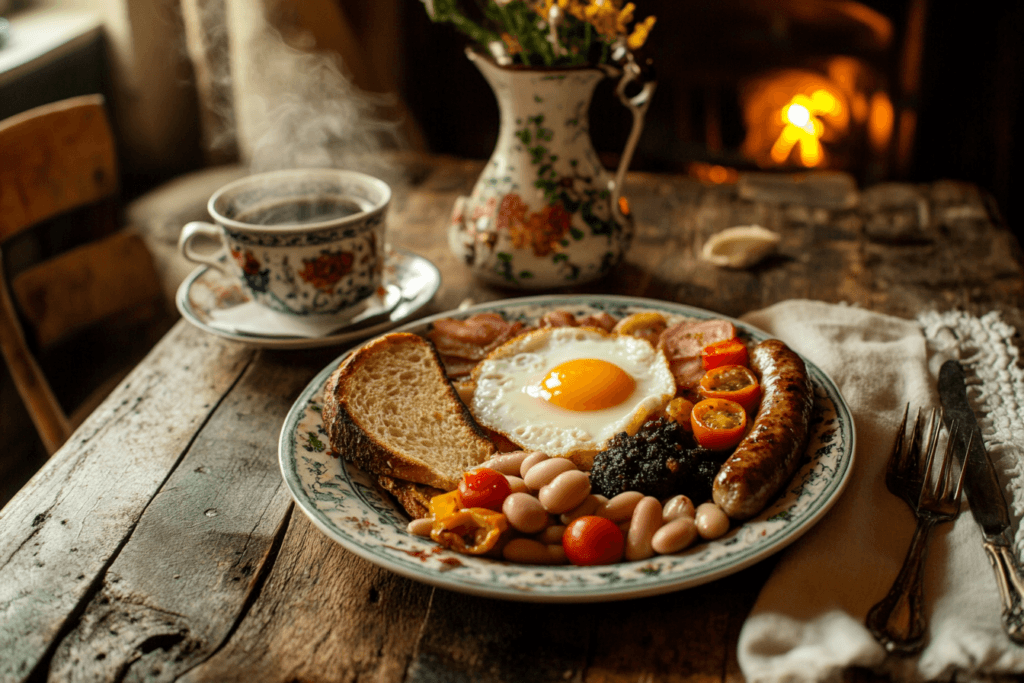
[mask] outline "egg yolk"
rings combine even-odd
[[[552,368],[531,394],[538,396],[561,408],[576,411],[590,411],[613,407],[625,401],[633,392],[636,386],[635,380],[626,372],[615,364],[603,360],[586,358],[567,361]]]

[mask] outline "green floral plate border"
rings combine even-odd
[[[280,464],[285,482],[299,507],[323,533],[360,557],[409,578],[446,589],[481,596],[530,602],[569,602],[608,601],[658,594],[696,586],[741,570],[781,550],[811,528],[839,498],[853,468],[855,435],[851,412],[831,379],[817,367],[808,363],[817,396],[807,459],[782,496],[758,517],[735,528],[719,539],[697,545],[681,553],[603,567],[533,566],[457,554],[406,532],[407,516],[358,469],[349,465],[328,447],[320,416],[322,387],[342,357],[337,358],[310,382],[290,411],[283,426],[279,443]],[[709,311],[661,301],[611,296],[541,296],[493,302],[425,318],[403,327],[402,331],[423,333],[431,321],[441,317],[463,318],[482,311],[498,312],[510,319],[534,320],[547,311],[558,307],[579,314],[606,311],[617,317],[641,310],[655,310],[671,316],[698,318],[725,318]],[[732,320],[741,334],[757,341],[768,335],[739,321]]]

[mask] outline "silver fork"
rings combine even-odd
[[[923,644],[926,626],[922,613],[922,590],[921,579],[929,532],[937,523],[952,521],[959,514],[964,472],[961,468],[954,487],[953,469],[956,463],[953,452],[959,427],[955,421],[950,426],[950,435],[938,466],[938,475],[932,476],[940,424],[937,413],[934,409],[930,415],[925,446],[925,468],[921,474],[921,425],[919,412],[907,444],[905,411],[887,468],[886,483],[890,491],[906,500],[915,510],[917,526],[903,564],[888,594],[868,612],[866,625],[873,636],[891,653],[910,654],[919,651]]]

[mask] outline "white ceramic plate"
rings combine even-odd
[[[392,249],[388,254],[385,266],[386,281],[400,289],[401,299],[386,318],[379,322],[352,328],[342,328],[327,336],[311,338],[265,334],[251,334],[225,329],[211,324],[211,312],[217,309],[225,310],[249,301],[238,282],[214,269],[204,266],[193,271],[179,287],[176,294],[176,304],[183,317],[192,324],[212,334],[262,348],[289,349],[315,348],[342,344],[382,333],[408,319],[431,300],[441,284],[440,272],[429,260],[406,250]]]
[[[807,453],[809,457],[777,501],[756,518],[733,529],[722,538],[696,545],[682,553],[608,566],[590,567],[524,565],[458,554],[406,532],[407,516],[362,473],[330,450],[320,417],[322,388],[340,358],[322,370],[305,389],[287,416],[280,438],[279,455],[284,480],[300,508],[328,536],[365,559],[404,576],[453,591],[512,600],[540,602],[608,601],[657,594],[699,585],[743,569],[781,550],[811,528],[839,498],[851,471],[854,453],[854,427],[850,411],[833,382],[818,368],[807,362],[815,388],[815,411]],[[605,296],[544,296],[495,302],[427,318],[403,327],[403,331],[424,332],[431,321],[441,317],[463,318],[482,311],[498,312],[510,320],[535,320],[545,312],[559,307],[579,315],[604,310],[617,317],[641,310],[657,310],[674,317],[725,318],[708,311],[655,300]],[[740,334],[761,341],[767,334],[733,319]]]

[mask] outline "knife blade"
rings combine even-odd
[[[1005,498],[994,467],[985,448],[982,433],[967,395],[964,369],[957,360],[945,361],[940,370],[938,388],[943,410],[943,420],[949,428],[955,420],[960,426],[955,436],[962,466],[965,471],[963,484],[973,517],[982,530],[984,538],[983,545],[995,572],[1002,600],[1002,618],[1005,630],[1013,641],[1024,644],[1024,581],[1021,577],[1020,568],[1014,556],[1009,530],[1010,520]]]

